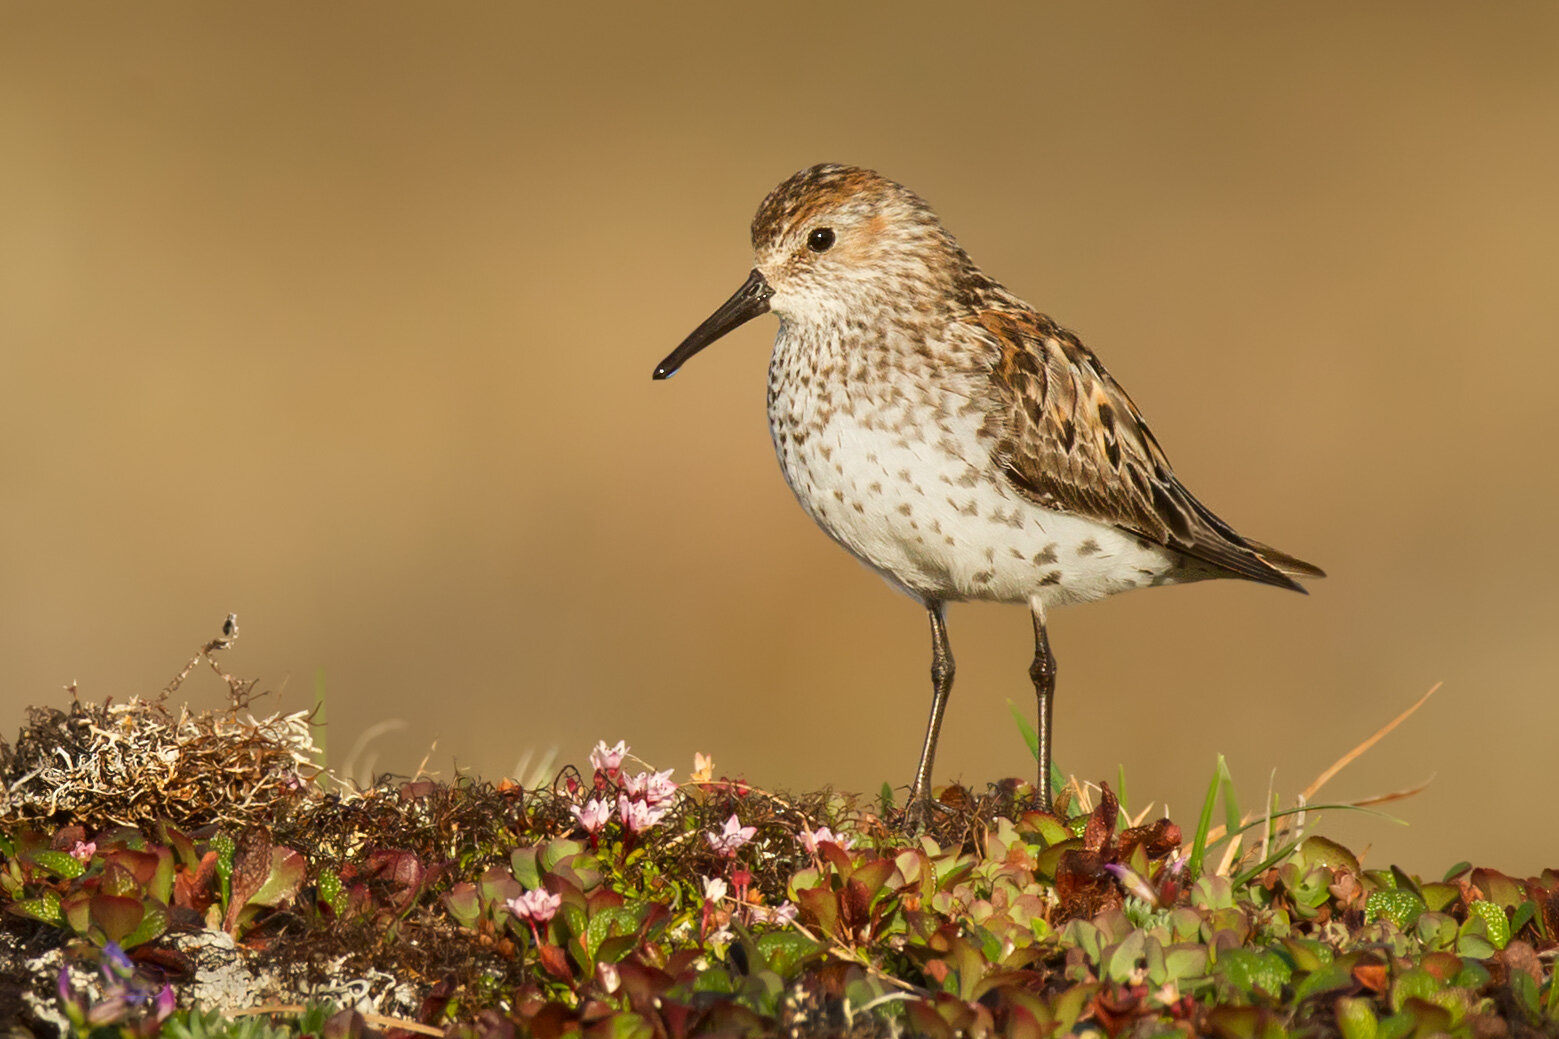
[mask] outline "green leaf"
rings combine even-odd
[[[526,890],[539,889],[543,887],[538,859],[539,848],[535,846],[518,848],[511,854],[510,863],[513,878]]]
[[[539,849],[539,863],[544,872],[550,872],[556,869],[558,865],[566,859],[582,854],[585,850],[585,844],[569,839],[557,839],[548,842]]]
[[[756,940],[757,946],[769,969],[788,980],[794,975],[798,966],[804,961],[824,951],[826,947],[803,934],[793,931],[776,931],[759,936]]]
[[[639,911],[623,906],[601,908],[589,917],[586,932],[586,951],[592,963],[596,962],[605,939],[637,935],[643,917]],[[620,954],[624,954],[633,947],[630,943]]]
[[[695,993],[731,994],[734,988],[732,978],[725,970],[717,969],[702,970],[694,975],[692,987]]]
[[[1062,991],[1056,998],[1054,1004],[1055,1017],[1059,1027],[1057,1034],[1065,1035],[1070,1032],[1084,1010],[1102,987],[1098,984],[1076,984]]]
[[[1138,961],[1145,958],[1148,939],[1142,930],[1133,929],[1122,941],[1104,951],[1100,963],[1100,976],[1117,984],[1125,984],[1130,980],[1136,969]]]
[[[1457,932],[1456,951],[1462,955],[1482,959],[1490,958],[1509,938],[1509,926],[1501,909],[1497,906],[1479,909],[1478,905],[1489,906],[1476,900],[1469,908],[1468,917]]]
[[[12,904],[12,909],[19,914],[56,926],[63,926],[67,923],[61,908],[61,899],[55,891],[44,891],[39,897],[35,898],[19,900]]]
[[[1513,935],[1517,934],[1529,923],[1537,918],[1537,904],[1529,900],[1523,902],[1516,909],[1509,923],[1509,933]]]
[[[1537,983],[1525,970],[1511,970],[1509,980],[1510,988],[1516,997],[1516,1001],[1531,1023],[1536,1024],[1541,1018],[1541,1006]]]
[[[1371,1000],[1364,998],[1351,998],[1345,997],[1338,1000],[1336,1006],[1337,1022],[1344,1039],[1377,1039],[1378,1029],[1378,1021],[1373,1009]]]
[[[482,904],[475,885],[469,882],[460,882],[455,885],[443,897],[444,904],[456,921],[465,928],[474,930],[481,915]],[[325,886],[321,883],[321,894]]]
[[[1320,970],[1332,962],[1333,956],[1332,949],[1324,943],[1317,940],[1309,939],[1285,938],[1281,942],[1292,966],[1299,972],[1312,972]]]
[[[159,845],[150,850],[158,859],[152,878],[147,882],[147,889],[153,898],[166,905],[172,901],[173,895],[176,861],[173,850],[166,846]]]
[[[591,1036],[600,1036],[604,1039],[653,1039],[655,1030],[645,1018],[635,1013],[624,1011],[613,1014],[606,1020],[604,1030],[599,1025],[590,1029]]]
[[[1322,967],[1308,974],[1295,986],[1293,1002],[1297,1004],[1316,995],[1351,988],[1355,983],[1350,969],[1342,964],[1333,963]]]
[[[142,903],[144,912],[139,923],[118,942],[122,948],[129,949],[157,938],[167,931],[170,921],[169,909],[162,902],[149,900]]]
[[[236,846],[234,839],[225,832],[217,832],[210,841],[210,848],[217,852],[215,870],[218,880],[221,904],[225,907],[231,902],[231,879]]]
[[[341,879],[333,870],[321,869],[317,883],[319,901],[329,906],[338,919],[344,916],[349,905],[350,897]]]
[[[82,876],[86,870],[86,865],[79,861],[67,852],[52,850],[38,850],[28,857],[39,866],[63,879],[70,880]]]
[[[1168,979],[1179,981],[1202,977],[1207,973],[1209,955],[1206,945],[1183,943],[1170,946],[1164,952],[1165,968]]]
[[[1323,866],[1335,870],[1342,869],[1354,873],[1360,872],[1360,864],[1356,856],[1347,848],[1324,837],[1313,835],[1305,839],[1300,845],[1300,858],[1307,869],[1316,866]]]
[[[1496,950],[1503,949],[1509,941],[1511,930],[1510,924],[1501,905],[1488,900],[1474,900],[1468,907],[1469,919],[1475,916],[1480,918],[1486,923],[1488,939]]]
[[[1275,953],[1243,948],[1231,948],[1219,952],[1214,972],[1239,990],[1249,993],[1259,993],[1275,999],[1281,996],[1284,987],[1292,976],[1292,969],[1284,959]]]
[[[1414,892],[1396,889],[1374,891],[1366,901],[1366,922],[1372,922],[1378,919],[1389,919],[1402,931],[1409,931],[1426,908],[1424,902]]]
[[[1428,1000],[1440,989],[1440,982],[1426,970],[1420,967],[1413,967],[1399,973],[1391,985],[1390,994],[1390,1005],[1393,1011],[1401,1011],[1409,999]]]
[[[247,901],[246,905],[275,906],[294,897],[301,887],[306,871],[306,863],[299,853],[288,847],[273,847],[270,870],[260,888]]]

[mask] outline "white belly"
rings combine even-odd
[[[987,444],[977,435],[977,416],[957,417],[943,410],[931,416],[881,414],[865,419],[841,410],[803,429],[771,409],[771,427],[784,476],[804,509],[822,529],[861,560],[900,587],[922,599],[1036,602],[1046,607],[1096,599],[1117,592],[1171,580],[1176,554],[1111,526],[1035,506],[1018,495],[990,461]]]

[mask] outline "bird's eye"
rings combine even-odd
[[[809,235],[807,241],[808,248],[815,252],[820,253],[826,251],[834,244],[836,239],[835,232],[830,228],[815,228]]]

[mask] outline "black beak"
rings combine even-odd
[[[773,291],[760,272],[754,269],[740,288],[657,366],[653,374],[654,380],[662,380],[671,376],[694,355],[740,325],[768,311]]]

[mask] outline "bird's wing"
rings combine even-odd
[[[1076,336],[1028,308],[1002,306],[974,311],[973,322],[991,338],[993,390],[1004,423],[992,455],[1016,490],[1038,506],[1099,520],[1255,581],[1302,590],[1289,574],[1319,577],[1319,569],[1277,552],[1271,561],[1201,503],[1175,477],[1165,455],[1130,398]]]

